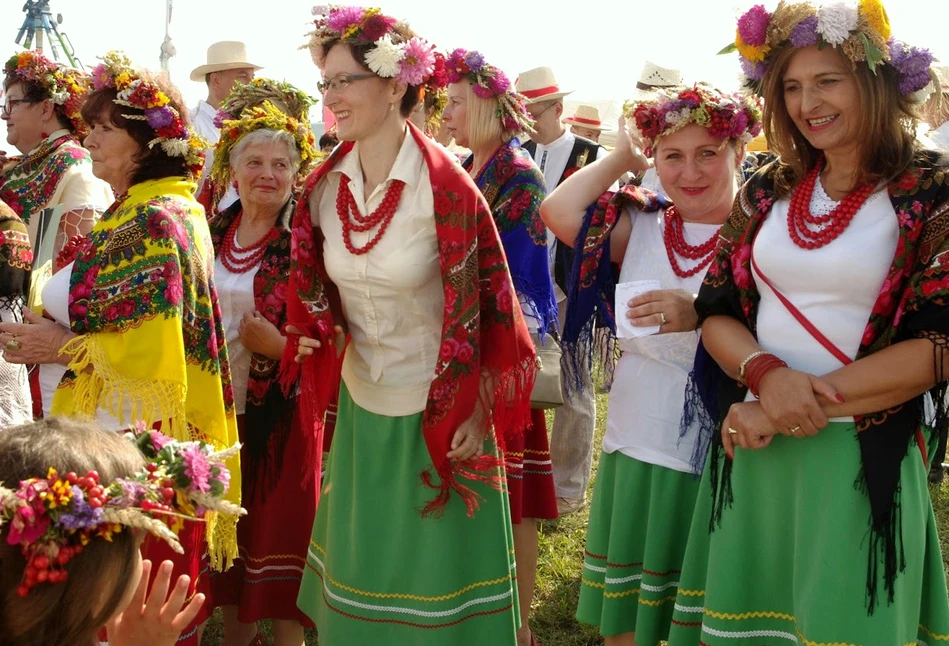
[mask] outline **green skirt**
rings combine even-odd
[[[869,499],[854,485],[862,463],[853,423],[832,423],[816,436],[799,439],[778,435],[764,451],[737,451],[732,472],[734,504],[723,512],[721,526],[708,533],[711,505],[708,468],[701,484],[669,639],[669,646],[779,644],[887,646],[949,644],[949,602],[935,521],[927,484],[928,468],[914,438],[901,467],[901,530],[906,568],[896,577],[894,602],[887,605],[880,565],[880,600],[870,616],[867,611],[868,524],[870,516]]]
[[[432,465],[421,430],[422,413],[397,418],[373,414],[356,405],[344,385],[341,389],[337,422],[297,604],[316,624],[321,646],[356,646],[382,644],[417,645],[513,645],[519,621],[513,558],[513,542],[507,494],[478,483],[472,483],[483,497],[479,510],[469,519],[464,503],[454,496],[440,518],[421,518],[419,511],[437,492],[422,485],[418,475]]]
[[[601,454],[590,513],[577,618],[581,622],[599,626],[601,636],[613,636],[635,631],[635,642],[641,646],[652,646],[667,638],[699,484],[697,476],[650,464],[616,452]]]

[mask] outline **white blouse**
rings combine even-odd
[[[219,256],[215,263],[215,284],[222,315],[222,323],[224,328],[234,395],[236,414],[244,414],[252,353],[242,343],[239,333],[239,326],[244,315],[255,311],[254,293],[253,289],[255,277],[261,263],[245,273],[233,273],[222,263]],[[249,254],[239,246],[236,240],[232,240],[237,259],[242,259]]]
[[[327,176],[311,197],[310,206],[314,225],[320,226],[325,237],[324,257],[328,274],[339,290],[343,312],[352,339],[344,357],[342,377],[355,403],[373,413],[390,416],[406,416],[424,410],[438,358],[445,307],[434,218],[434,205],[431,182],[421,151],[411,135],[407,133],[387,180],[366,197],[357,143]],[[356,256],[350,253],[343,242],[342,224],[335,205],[341,180],[347,182],[361,214],[366,215],[379,207],[391,182],[396,179],[406,182],[399,204],[384,235],[368,253]],[[352,233],[351,241],[358,248],[362,248],[377,230],[364,233]]]

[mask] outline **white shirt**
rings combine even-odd
[[[641,185],[640,183],[641,188],[647,189],[656,193],[666,196],[666,193],[656,170],[651,167],[645,171]]]
[[[207,150],[202,175],[202,183],[209,175],[213,165],[215,145],[220,140],[220,131],[214,124],[217,110],[204,100],[200,100],[190,114],[193,126],[201,136],[205,138],[211,145]],[[234,203],[238,198],[236,190],[232,184],[217,205],[217,210],[222,211]],[[209,218],[214,214],[207,214]]]
[[[375,188],[367,200],[356,144],[328,175],[311,197],[310,206],[314,224],[320,226],[324,235],[324,257],[328,274],[339,290],[343,311],[352,339],[343,362],[342,377],[355,403],[373,413],[390,416],[411,415],[424,410],[439,354],[445,305],[434,218],[434,207],[431,182],[420,149],[410,134],[406,133],[404,141],[386,181]],[[341,181],[347,181],[361,215],[366,215],[379,207],[390,184],[395,179],[405,182],[399,205],[384,235],[368,253],[356,256],[350,253],[343,242],[341,221],[337,213],[336,200]],[[361,249],[376,231],[352,234],[352,245]]]
[[[947,121],[938,128],[932,129],[928,132],[928,137],[941,149],[945,151],[949,151],[949,121]],[[949,98],[944,98],[943,100],[949,100]]]
[[[244,414],[252,353],[242,343],[238,330],[244,314],[255,312],[254,291],[254,279],[261,263],[245,273],[233,273],[223,264],[219,257],[215,263],[215,282],[222,315],[222,322],[225,333],[233,387],[236,415]],[[238,246],[237,241],[233,240],[233,248],[238,259],[242,259],[248,254]]]
[[[787,199],[776,202],[761,227],[753,245],[755,261],[771,282],[804,316],[848,357],[855,358],[871,313],[894,257],[898,241],[898,220],[885,188],[872,194],[841,235],[824,247],[810,250],[801,249],[790,239],[787,222],[789,203]],[[761,298],[757,315],[758,342],[763,349],[781,358],[792,368],[821,377],[844,366],[790,314],[756,272],[751,273]],[[817,181],[809,210],[815,215],[828,214],[836,205]],[[832,421],[852,421],[852,416]]]
[[[691,472],[691,458],[699,424],[695,421],[680,441],[679,427],[684,405],[684,396],[688,375],[692,367],[699,338],[699,332],[684,332],[652,335],[635,339],[620,339],[619,344],[623,353],[617,364],[611,389],[603,451],[607,453],[618,452],[644,462],[683,472]],[[667,257],[663,237],[665,224],[664,211],[646,213],[627,208],[633,224],[620,275],[620,282],[639,280],[659,280],[662,289],[684,289],[692,293],[697,293],[704,277],[704,271],[683,280],[674,272]],[[718,233],[719,225],[685,222],[684,237],[691,245],[699,245]],[[699,263],[678,257],[680,267],[687,270]],[[616,311],[617,317],[626,315],[626,307]]]

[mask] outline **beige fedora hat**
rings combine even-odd
[[[515,88],[517,92],[524,96],[528,104],[536,102],[561,98],[571,93],[573,90],[563,91],[558,84],[551,68],[547,67],[538,67],[521,73],[515,81]]]
[[[599,131],[610,130],[602,124],[598,108],[592,105],[579,104],[573,116],[564,119],[564,123]]]
[[[674,87],[682,84],[682,79],[681,72],[677,69],[665,68],[646,60],[636,87],[641,90],[650,90],[660,88]]]
[[[214,72],[235,69],[250,68],[258,71],[262,67],[247,61],[246,48],[244,42],[234,41],[223,41],[212,44],[207,51],[207,63],[196,68],[191,72],[190,79],[199,82],[204,81],[207,74]]]

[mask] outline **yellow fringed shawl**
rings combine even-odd
[[[213,252],[204,212],[193,196],[195,184],[182,178],[166,178],[139,183],[118,199],[95,226],[78,254],[70,277],[69,310],[72,331],[79,335],[62,349],[73,357],[69,371],[54,395],[52,415],[93,416],[99,408],[117,417],[124,424],[161,422],[162,432],[178,440],[202,440],[221,450],[238,441],[233,394],[221,315],[213,283]],[[227,569],[237,555],[236,517],[208,516],[206,533],[211,564],[216,570]],[[241,486],[239,457],[228,460],[232,480],[225,499],[240,505]]]

